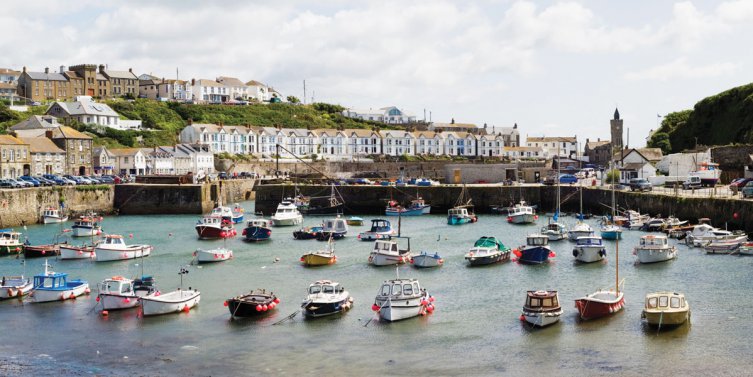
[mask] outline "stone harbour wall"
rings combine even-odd
[[[30,188],[7,190],[0,190],[0,227],[11,227],[37,223],[41,221],[42,210],[49,206],[58,207],[62,201],[68,214],[75,216],[91,210],[101,214],[109,214],[113,212],[114,186],[101,186],[83,187],[58,187]]]

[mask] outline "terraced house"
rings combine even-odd
[[[93,174],[92,156],[93,150],[93,145],[92,138],[68,126],[61,126],[54,129],[46,131],[46,136],[52,140],[57,146],[65,151],[66,156],[65,173],[73,175],[88,175]]]
[[[29,145],[22,140],[12,135],[0,135],[0,179],[15,178],[28,174],[31,170],[30,162]]]
[[[59,147],[51,140],[45,137],[28,137],[26,138],[19,138],[25,143],[29,145],[30,159],[31,175],[53,174],[58,175],[67,174],[65,171],[66,155],[65,151]]]

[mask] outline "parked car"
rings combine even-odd
[[[44,178],[54,182],[55,185],[67,185],[69,184],[67,180],[59,176],[52,174],[44,174],[43,177]]]
[[[0,188],[12,188],[12,187],[11,183],[4,179],[0,179]]]
[[[218,176],[220,180],[221,179],[224,180],[229,179],[229,177],[227,173],[225,172],[220,172]]]
[[[116,182],[115,181],[112,177],[105,175],[98,177],[100,183],[108,184],[112,184]]]
[[[753,181],[753,179],[749,178],[739,178],[732,181],[729,186],[730,190],[734,193],[736,193],[744,187],[750,182]]]
[[[44,176],[35,176],[34,178],[39,181],[42,185],[47,186],[52,186],[56,184],[52,181],[43,177]]]
[[[650,191],[652,190],[652,186],[650,182],[646,179],[644,178],[632,178],[629,182],[629,186],[631,191]]]
[[[559,180],[561,184],[570,184],[577,183],[578,179],[575,175],[571,174],[564,174],[560,175]]]
[[[90,175],[86,175],[88,176],[82,176],[89,180],[93,182],[91,183],[97,184],[102,183],[99,177],[94,176]]]
[[[41,186],[41,182],[30,176],[25,175],[20,177],[19,178],[19,179],[25,182],[31,183],[33,186],[34,187],[39,187]]]
[[[17,186],[15,186],[21,188],[28,187],[33,187],[33,185],[32,183],[21,180],[20,179],[8,178],[9,181],[14,182],[15,182]]]
[[[741,190],[743,198],[749,198],[753,197],[753,181],[748,181],[745,185]]]
[[[85,184],[85,181],[79,177],[77,176],[69,175],[65,175],[62,177],[70,181],[74,182],[75,185],[78,185]]]
[[[688,176],[686,180],[684,181],[682,185],[683,189],[687,190],[690,189],[700,189],[702,186],[702,182],[700,177],[698,176]]]

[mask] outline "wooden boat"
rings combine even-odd
[[[95,260],[98,262],[125,260],[138,258],[150,255],[153,249],[152,245],[127,245],[121,235],[107,235],[103,241],[97,244],[95,248]]]
[[[431,210],[431,206],[425,203],[424,199],[420,197],[416,199],[411,201],[411,204],[407,207],[403,207],[399,205],[396,201],[390,201],[387,206],[385,212],[385,216],[420,216],[425,214],[429,214]]]
[[[104,280],[98,285],[98,292],[97,301],[102,306],[102,310],[117,310],[133,308],[139,305],[141,297],[156,293],[156,289],[152,285],[146,286],[142,284],[143,280],[134,280],[118,276],[114,276]]]
[[[436,251],[433,255],[423,251],[418,255],[414,256],[410,259],[410,264],[417,268],[426,268],[439,267],[443,265],[444,261]]]
[[[79,246],[67,244],[59,244],[60,252],[60,259],[64,260],[79,259],[88,259],[96,257],[95,248],[94,244],[90,246],[84,245],[79,245]]]
[[[603,260],[606,256],[606,251],[601,237],[597,236],[593,236],[589,237],[579,237],[573,251],[573,255],[577,261],[585,263],[590,263]]]
[[[345,312],[351,308],[354,300],[349,293],[340,283],[328,280],[320,280],[309,285],[307,298],[302,303],[301,308],[305,316],[313,318],[331,315]]]
[[[308,197],[308,200],[305,206],[298,207],[301,213],[307,215],[339,215],[343,214],[344,208],[344,202],[342,197],[336,188],[334,184],[331,185],[331,192],[329,196],[323,197]]]
[[[68,220],[68,216],[62,213],[60,209],[53,207],[46,207],[42,212],[42,220],[43,224],[58,223],[64,222]]]
[[[236,235],[236,231],[233,226],[231,220],[228,220],[219,215],[210,214],[202,217],[195,226],[199,239],[213,239],[233,237]]]
[[[641,318],[645,320],[647,324],[651,326],[664,327],[671,327],[680,325],[690,320],[690,308],[684,294],[674,292],[662,291],[660,292],[650,293],[646,295],[644,308],[642,312]]]
[[[384,281],[375,299],[372,309],[378,314],[381,319],[391,322],[406,319],[434,312],[434,298],[427,293],[426,290],[420,287],[418,280],[414,279],[401,279],[396,279]]]
[[[633,254],[637,255],[640,263],[653,263],[671,260],[675,258],[677,254],[676,247],[669,245],[668,238],[662,235],[646,235],[648,236],[641,236],[639,245],[634,248]]]
[[[527,205],[525,201],[521,200],[522,201],[514,206],[512,212],[508,215],[507,219],[508,223],[515,224],[527,224],[534,223],[538,218],[533,207],[528,205]]]
[[[29,258],[47,257],[52,256],[56,256],[60,254],[60,244],[54,243],[56,244],[30,245],[24,245],[24,257],[28,259]]]
[[[350,216],[352,217],[348,217],[346,221],[347,225],[352,226],[361,226],[365,223],[364,222],[363,218],[355,216]]]
[[[179,289],[174,291],[163,293],[158,291],[153,294],[145,296],[140,298],[143,316],[147,316],[177,313],[184,311],[186,312],[198,304],[200,300],[200,292],[197,290],[185,290]]]
[[[13,231],[13,229],[2,229],[0,232],[0,256],[3,256],[13,254],[19,254],[23,252],[24,246],[21,240],[21,233]]]
[[[526,244],[515,250],[513,250],[513,254],[515,254],[518,262],[526,264],[539,264],[546,263],[550,260],[548,259],[557,256],[550,248],[548,245],[549,239],[547,236],[540,234],[531,234],[526,237]]]
[[[81,280],[75,280],[67,281],[68,274],[64,273],[56,273],[51,270],[45,258],[45,270],[43,274],[34,276],[33,291],[30,295],[32,302],[37,303],[56,301],[61,301],[69,299],[74,299],[77,297],[90,292],[88,282]]]
[[[317,239],[321,241],[327,241],[331,239],[341,239],[346,236],[348,230],[348,226],[345,219],[338,216],[337,218],[325,220],[322,225],[322,229],[317,236]]]
[[[274,310],[277,305],[281,301],[271,292],[267,293],[265,289],[258,289],[243,295],[236,296],[225,301],[225,303],[231,313],[231,317],[254,317],[262,315],[266,313],[270,310]]]
[[[376,241],[368,259],[369,263],[375,266],[381,266],[401,264],[409,262],[411,258],[410,245],[410,238],[404,236],[408,241],[406,249],[400,249],[396,240],[378,240]]]
[[[314,239],[318,237],[321,232],[323,228],[320,226],[315,227],[304,227],[298,230],[293,232],[293,238],[297,240],[305,240]]]
[[[287,200],[283,200],[278,206],[276,212],[271,218],[272,225],[277,227],[282,226],[292,226],[299,225],[303,222],[303,217],[296,206],[291,201]]]
[[[372,222],[371,228],[369,231],[363,232],[359,234],[358,239],[365,241],[371,241],[383,239],[390,239],[397,233],[391,226],[390,221],[383,219],[373,219]]]
[[[558,322],[563,312],[559,303],[557,291],[549,291],[539,290],[537,291],[528,291],[526,299],[520,319],[537,327],[544,327]]]
[[[488,237],[484,236],[477,240],[474,245],[465,256],[465,258],[469,263],[470,266],[474,266],[487,265],[496,263],[509,261],[511,252],[509,248],[505,246],[498,240],[494,237]]]
[[[101,217],[97,219],[97,215],[93,213],[87,214],[89,215],[80,216],[78,220],[75,221],[72,227],[72,235],[75,237],[88,237],[97,236],[102,233],[100,225],[98,221],[101,221]]]
[[[33,289],[33,284],[31,280],[23,276],[3,276],[0,285],[0,300],[3,300],[13,298],[20,298],[28,294]]]
[[[270,240],[272,232],[270,226],[270,220],[258,218],[247,221],[247,225],[245,229],[244,228],[241,235],[245,236],[244,240],[252,242],[256,242]]]
[[[206,250],[202,249],[197,249],[194,253],[197,263],[211,263],[225,261],[233,258],[233,251],[223,247],[221,248],[210,249]]]
[[[336,263],[337,259],[334,250],[334,246],[333,242],[329,241],[324,249],[315,251],[311,251],[303,255],[300,260],[304,265],[309,266],[319,266],[332,264]]]
[[[749,242],[748,242],[741,244],[737,252],[741,255],[753,255],[753,243]]]

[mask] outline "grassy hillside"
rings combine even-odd
[[[661,126],[649,142],[649,146],[659,147],[663,149],[665,153],[674,153],[689,149],[695,148],[697,139],[697,145],[710,146],[714,145],[747,144],[753,143],[753,83],[725,91],[716,95],[705,98],[697,103],[692,110],[686,110],[668,114],[664,119]]]

